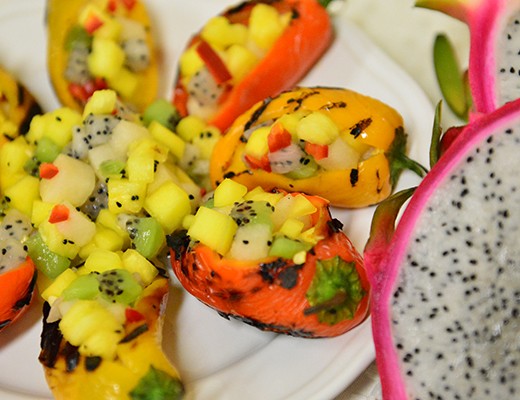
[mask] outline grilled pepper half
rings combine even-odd
[[[25,134],[29,128],[30,122],[33,116],[42,113],[41,108],[32,94],[19,82],[15,78],[11,73],[0,67],[0,147],[6,142],[13,139],[20,134]]]
[[[158,87],[158,73],[157,58],[150,20],[143,2],[139,0],[49,0],[47,3],[48,55],[48,66],[52,84],[59,99],[63,105],[80,111],[95,90],[110,88],[116,91],[126,103],[141,111],[156,98]]]
[[[210,166],[210,177],[214,186],[227,177],[245,185],[251,189],[259,185],[268,190],[278,188],[318,195],[330,201],[332,206],[358,208],[378,203],[390,194],[402,169],[416,165],[405,156],[406,139],[402,118],[396,110],[377,100],[346,89],[315,87],[311,88],[297,88],[259,102],[239,117],[215,146]]]
[[[259,329],[308,338],[337,336],[360,324],[367,316],[370,294],[362,259],[342,230],[340,222],[331,218],[327,201],[319,197],[281,191],[265,192],[260,187],[248,192],[246,187],[231,180],[225,180],[215,191],[213,196],[185,224],[189,228],[169,236],[173,271],[185,289],[205,304],[219,312],[221,316],[236,318]]]
[[[327,49],[333,38],[333,29],[328,12],[317,0],[254,0],[240,3],[208,21],[204,28],[192,38],[181,58],[173,95],[173,102],[182,115],[191,114],[204,118],[207,122],[223,131],[231,125],[235,118],[259,100],[292,87],[299,81]]]

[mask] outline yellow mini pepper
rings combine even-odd
[[[401,171],[405,168],[417,169],[417,165],[405,156],[406,138],[401,115],[391,107],[376,99],[346,89],[319,87],[305,88],[301,87],[259,102],[238,118],[216,145],[211,162],[210,173],[212,184],[216,185],[225,178],[232,178],[251,189],[260,185],[266,190],[277,188],[322,196],[335,207],[358,208],[376,204],[389,196]],[[300,165],[291,170],[295,163]]]

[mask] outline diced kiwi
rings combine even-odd
[[[314,175],[318,169],[318,165],[312,156],[307,155],[307,156],[300,158],[300,166],[296,169],[285,174],[288,177],[292,179],[304,179],[310,177]]]
[[[38,161],[43,162],[53,162],[60,153],[61,149],[59,145],[51,139],[45,136],[43,136],[38,140],[37,145],[35,151],[35,156]]]
[[[49,278],[54,279],[70,266],[71,261],[67,258],[59,255],[51,251],[44,242],[40,234],[35,232],[26,242],[28,250],[28,254],[36,265],[37,269]]]
[[[271,204],[265,201],[259,201],[247,200],[234,205],[231,211],[230,216],[234,219],[238,226],[243,226],[251,223],[256,224],[266,224],[272,227],[273,223],[270,216],[273,214],[274,208]]]
[[[294,255],[302,251],[306,251],[310,249],[311,245],[297,240],[290,239],[284,236],[279,236],[275,238],[269,251],[269,255],[272,256],[281,257],[285,259],[293,259]]]
[[[157,255],[165,243],[165,235],[161,225],[154,217],[144,217],[142,218],[132,218],[126,221],[126,226],[135,249],[146,258],[150,259]]]
[[[113,159],[115,160],[108,160],[101,163],[100,168],[100,172],[103,177],[120,176],[122,176],[125,166],[126,165],[124,161]]]
[[[143,121],[146,127],[153,121],[156,121],[167,128],[173,131],[180,119],[180,115],[174,105],[168,101],[164,99],[159,99],[149,105],[145,110],[143,114]]]
[[[74,48],[80,47],[89,48],[92,43],[92,36],[87,32],[85,28],[80,25],[74,25],[68,33],[66,37],[65,44],[65,50],[70,51]]]
[[[132,275],[130,272],[124,269],[112,269],[97,275],[97,278],[100,292],[102,297],[111,302],[115,302],[125,304],[132,304],[142,292],[142,287]]]
[[[95,298],[100,292],[97,274],[91,273],[92,274],[82,275],[78,276],[67,288],[63,290],[62,294],[63,300],[69,300],[78,299],[87,300]]]

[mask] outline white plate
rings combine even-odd
[[[168,318],[165,323],[165,348],[177,364],[186,382],[191,397],[197,400],[268,399],[331,399],[351,383],[374,359],[370,321],[340,337],[331,339],[302,339],[262,332],[236,321],[225,320],[192,298],[175,284],[170,298]],[[410,138],[410,155],[425,164],[433,115],[432,106],[417,84],[355,28],[340,13],[335,16],[338,28],[337,39],[326,55],[301,84],[348,87],[383,100],[401,112]],[[47,78],[45,51],[44,0],[0,0],[0,63],[15,74],[35,95],[47,112],[59,106]],[[0,336],[0,398],[12,400],[43,399],[51,398],[38,362],[40,325],[40,308],[37,303],[24,319]],[[191,2],[176,0],[149,0],[149,10],[156,23],[156,33],[163,51],[163,95],[169,97],[178,57],[190,35],[199,29],[208,18],[222,10],[226,5],[235,4],[234,0],[199,0]],[[345,230],[360,251],[367,238],[373,208],[353,211],[333,211],[334,215],[345,223]],[[409,172],[401,176],[400,187],[409,187],[419,180]]]

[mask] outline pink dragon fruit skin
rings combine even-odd
[[[377,363],[385,400],[448,399],[511,399],[520,397],[520,317],[520,163],[514,161],[520,149],[520,100],[514,100],[493,112],[474,119],[457,137],[415,190],[394,231],[395,221],[401,206],[414,190],[396,194],[377,208],[364,254],[368,277],[373,287],[371,316]]]
[[[520,0],[416,0],[416,6],[438,10],[467,23],[470,31],[470,48],[468,72],[474,107],[473,114],[488,113],[509,101],[520,97],[520,56],[518,52],[520,48],[520,32],[518,22],[520,18]]]

